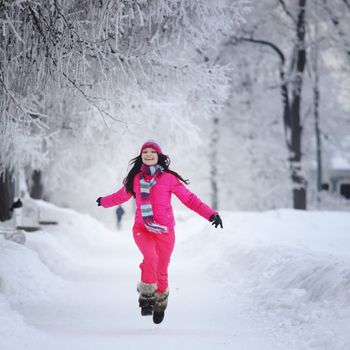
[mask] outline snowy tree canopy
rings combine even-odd
[[[221,145],[234,155],[234,163],[238,165],[230,180],[224,175],[222,185],[233,182],[244,188],[241,196],[228,196],[228,200],[246,208],[263,208],[284,205],[289,206],[291,201],[287,192],[296,191],[303,187],[312,193],[309,197],[311,206],[313,198],[312,192],[320,190],[322,183],[320,176],[316,188],[315,167],[322,168],[318,155],[322,140],[323,146],[321,152],[326,165],[332,153],[341,151],[346,158],[345,139],[349,133],[349,81],[348,40],[350,29],[350,9],[348,1],[294,1],[272,0],[257,3],[245,24],[225,41],[220,54],[222,63],[232,62],[233,68],[231,90],[225,109],[221,114],[221,121],[223,125]],[[292,182],[284,181],[289,171]],[[299,177],[301,181],[293,181]]]
[[[95,128],[105,124],[110,127],[116,122],[118,130],[127,128],[130,123],[138,124],[143,121],[142,114],[147,112],[146,102],[153,100],[154,105],[170,104],[191,99],[208,114],[213,106],[212,99],[223,99],[215,91],[217,84],[225,83],[222,69],[211,70],[204,64],[198,66],[195,57],[195,50],[218,42],[222,36],[244,20],[244,16],[249,8],[249,1],[173,1],[133,1],[129,0],[109,1],[66,1],[53,0],[44,2],[30,1],[3,1],[0,8],[1,33],[0,70],[1,92],[1,141],[0,172],[27,164],[37,167],[43,166],[48,159],[45,155],[51,154],[50,145],[56,145],[57,133],[69,129],[73,136],[78,135],[88,127]],[[187,81],[198,81],[198,85],[187,85]],[[140,117],[135,121],[135,113]],[[178,113],[184,112],[179,108]],[[130,114],[131,107],[134,113]]]

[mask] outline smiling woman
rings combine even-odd
[[[158,155],[157,151],[154,148],[148,147],[144,149],[143,148],[141,155],[143,164],[150,166],[153,166],[157,164],[158,162]]]
[[[97,199],[98,205],[107,208],[122,204],[134,196],[136,201],[136,210],[133,231],[134,239],[143,256],[143,261],[140,265],[141,273],[141,279],[137,289],[139,293],[139,305],[143,316],[153,314],[154,324],[162,322],[167,305],[169,292],[168,285],[168,268],[175,241],[175,221],[171,203],[171,195],[175,194],[185,205],[212,223],[216,229],[219,225],[223,228],[222,221],[218,213],[203,202],[183,185],[189,183],[176,172],[169,169],[170,159],[167,155],[164,155],[158,142],[154,140],[149,140],[142,145],[139,155],[131,160],[132,167],[124,181],[124,186],[115,193]]]

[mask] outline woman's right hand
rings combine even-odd
[[[98,197],[96,201],[98,206],[101,206],[101,201],[102,197],[99,197],[99,199]]]

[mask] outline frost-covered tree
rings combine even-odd
[[[338,83],[334,92],[322,94],[322,90],[327,88],[324,84],[331,79],[335,82],[337,72],[340,68],[335,66],[330,74],[327,59],[336,55],[347,57],[347,38],[344,34],[349,32],[350,14],[347,1],[330,2],[326,1],[321,2],[310,0],[291,1],[275,0],[271,1],[257,4],[247,24],[243,26],[240,33],[236,33],[225,43],[233,46],[247,55],[250,54],[256,56],[255,73],[260,81],[266,80],[264,85],[266,92],[262,96],[269,105],[271,98],[275,101],[275,111],[279,110],[280,120],[284,127],[284,141],[288,153],[287,157],[289,165],[293,197],[293,207],[301,209],[306,209],[307,169],[305,165],[305,160],[310,161],[309,151],[314,152],[315,146],[310,144],[309,139],[316,140],[315,130],[324,135],[327,133],[326,126],[322,118],[326,109],[321,101],[316,101],[324,96],[331,96],[337,100],[336,95],[344,91],[344,86]],[[277,79],[265,79],[268,76],[266,66],[278,74]],[[274,86],[279,94],[266,100],[267,93]],[[318,128],[312,127],[312,133],[309,125],[312,120],[312,115],[318,118]],[[334,119],[329,118],[327,122],[334,125],[341,120],[341,113]],[[315,67],[315,49],[316,45],[320,54],[317,67]],[[315,84],[320,84],[318,93],[310,93]],[[312,114],[312,109],[319,104],[319,109],[316,114]],[[333,14],[338,14],[337,20],[332,19]],[[252,65],[248,65],[242,68],[246,71]],[[259,105],[252,100],[255,108]],[[264,60],[262,64],[257,60]],[[317,26],[318,32],[314,33]],[[322,124],[323,130],[319,129]]]
[[[16,169],[29,165],[32,170],[39,170],[54,165],[53,155],[71,144],[83,145],[89,142],[80,135],[91,136],[96,129],[99,133],[102,126],[116,130],[118,135],[148,125],[160,126],[159,119],[169,115],[172,134],[185,129],[188,134],[193,127],[187,127],[199,112],[204,119],[217,106],[211,101],[222,99],[216,92],[217,84],[226,84],[225,68],[219,66],[214,69],[207,64],[198,64],[195,58],[196,49],[216,45],[225,33],[232,31],[235,25],[243,20],[247,2],[243,0],[230,1],[222,0],[214,2],[181,0],[151,1],[142,0],[82,1],[53,0],[39,2],[29,1],[5,1],[0,4],[1,38],[0,55],[1,133],[0,173],[16,173]],[[64,153],[70,155],[74,159],[75,155],[74,151]],[[177,122],[179,114],[183,118],[181,123]],[[192,104],[189,109],[186,103]]]
[[[263,210],[289,206],[290,200],[290,183],[288,179],[288,172],[287,153],[284,144],[283,130],[280,119],[280,105],[276,99],[275,87],[279,80],[278,74],[274,73],[274,62],[266,62],[263,58],[263,54],[257,53],[253,47],[248,47],[245,51],[233,46],[228,46],[222,54],[221,59],[226,62],[232,60],[235,68],[232,74],[231,89],[224,109],[220,114],[220,136],[219,147],[220,151],[218,159],[219,167],[219,185],[220,199],[224,208],[238,210]]]

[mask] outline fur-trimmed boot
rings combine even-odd
[[[155,301],[153,313],[153,321],[156,325],[162,322],[164,318],[164,314],[165,310],[167,307],[169,292],[168,288],[166,291],[162,293],[158,292],[155,293]]]
[[[137,287],[137,291],[139,292],[139,296],[138,303],[139,301],[139,306],[141,309],[141,315],[143,316],[152,315],[155,302],[155,293],[157,286],[156,284],[148,284],[141,282],[140,281]]]

